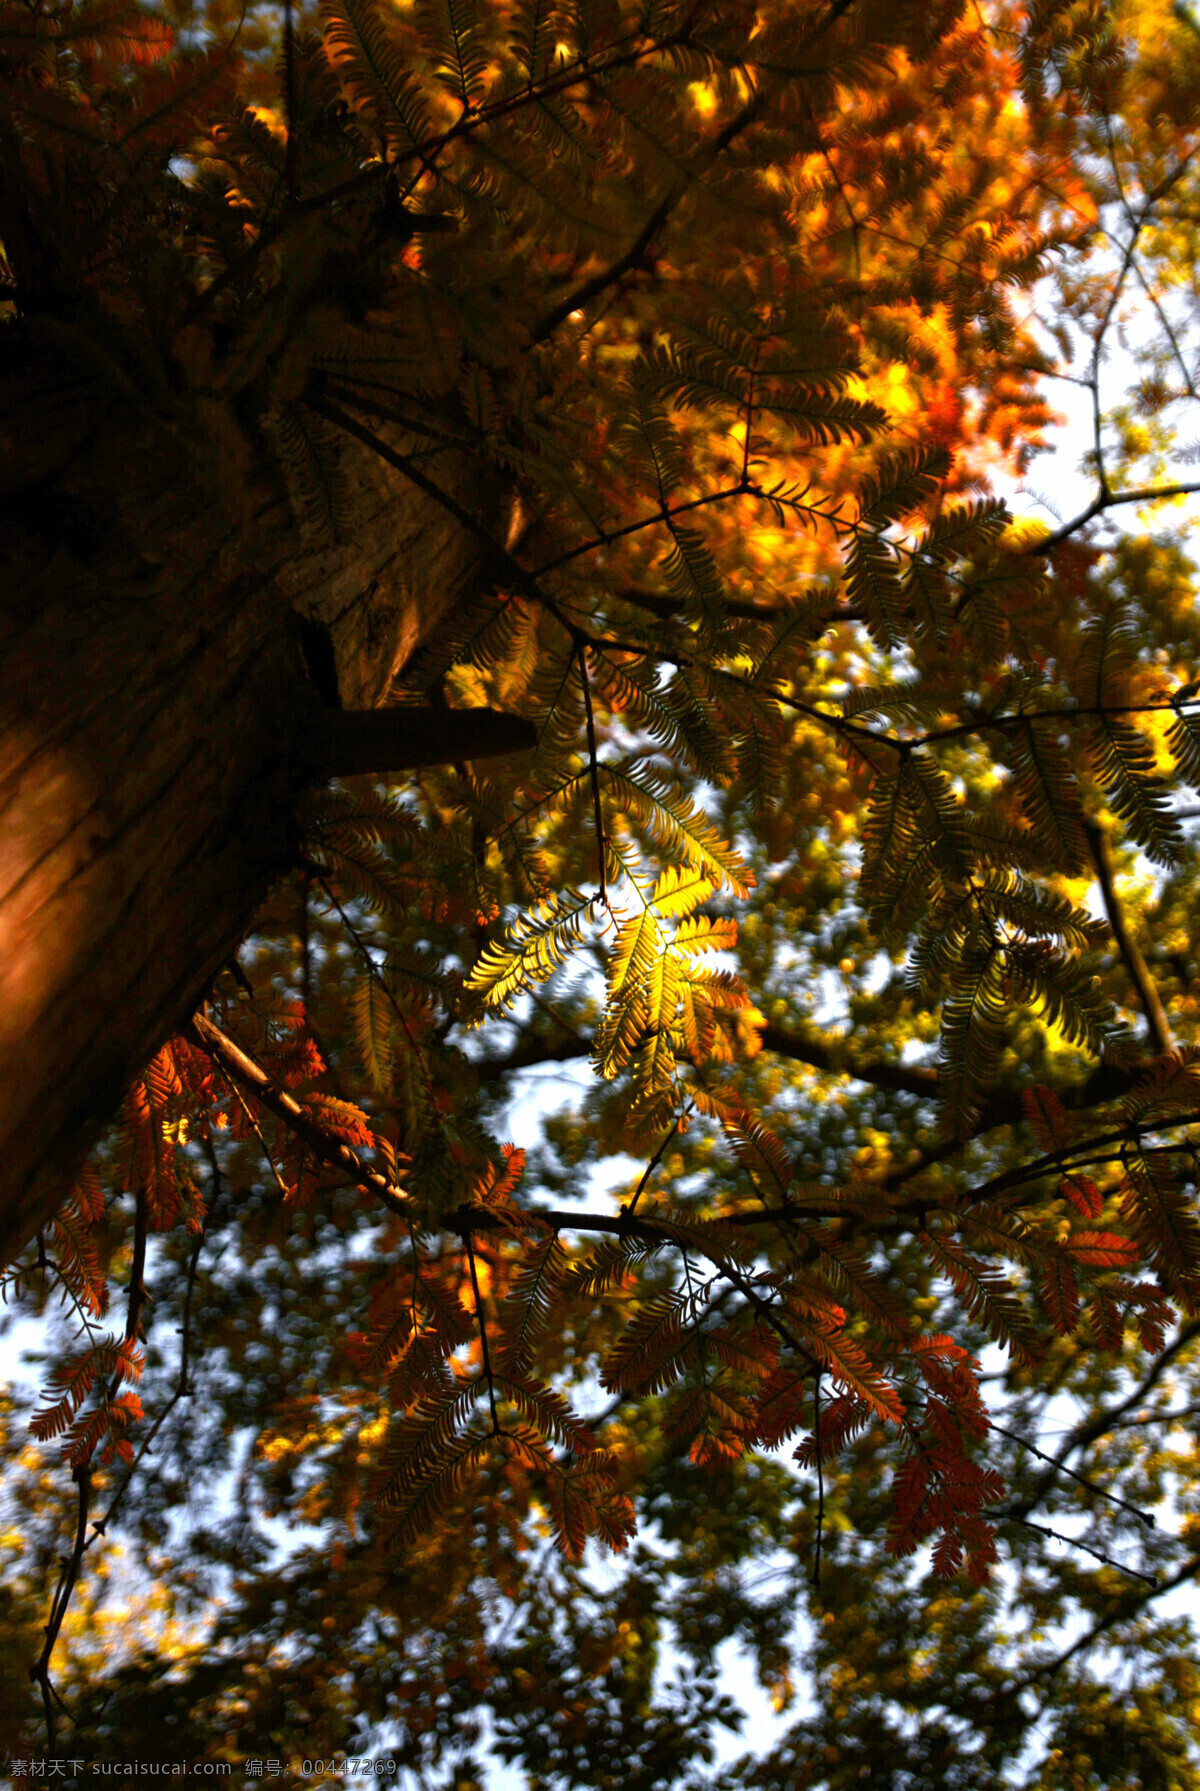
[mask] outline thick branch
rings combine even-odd
[[[535,725],[526,718],[488,709],[455,709],[426,707],[400,708],[358,711],[325,710],[319,739],[315,742],[314,771],[321,781],[364,773],[381,775],[418,767],[532,751],[538,742]]]
[[[831,1074],[844,1074],[852,1078],[889,1091],[908,1093],[931,1099],[937,1096],[938,1082],[935,1070],[878,1060],[858,1062],[840,1050],[838,1043],[830,1044],[792,1033],[780,1027],[768,1024],[760,1032],[762,1048]]]
[[[857,1062],[839,1040],[829,1041],[803,1036],[769,1024],[760,1033],[763,1050],[803,1063],[831,1075],[843,1075],[874,1087],[933,1100],[939,1095],[936,1070],[875,1059]],[[590,1037],[574,1036],[552,1044],[532,1038],[505,1057],[476,1061],[475,1069],[480,1082],[486,1085],[514,1072],[546,1063],[567,1063],[587,1057],[593,1045]],[[1055,1090],[1067,1110],[1084,1110],[1114,1100],[1131,1088],[1141,1071],[1137,1064],[1126,1068],[1103,1064],[1081,1086]],[[1023,1117],[1020,1088],[995,1089],[985,1103],[973,1136],[1000,1126],[1020,1123]]]
[[[686,183],[679,183],[669,189],[652,212],[627,251],[611,264],[583,282],[547,311],[535,326],[531,338],[531,347],[543,343],[574,312],[582,309],[627,273],[646,268],[648,251],[655,236],[660,232],[687,189]]]

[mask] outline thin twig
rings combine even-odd
[[[44,1633],[44,1644],[37,1661],[29,1669],[30,1679],[41,1688],[46,1727],[48,1752],[53,1755],[57,1746],[49,1665],[80,1570],[87,1543],[87,1526],[91,1487],[91,1466],[87,1462],[77,1465],[72,1474],[78,1487],[78,1508],[75,1539],[72,1550],[63,1563]]]
[[[328,899],[337,911],[346,929],[358,950],[370,976],[381,989],[402,1029],[421,1068],[433,1114],[438,1112],[436,1092],[426,1055],[415,1038],[408,1020],[374,961],[369,948],[352,922],[324,876],[317,872],[317,878]]]
[[[820,1418],[820,1370],[814,1374],[813,1400],[814,1404],[814,1443],[817,1478],[818,1499],[816,1531],[813,1558],[810,1574],[810,1584],[819,1588],[823,1538],[824,1496],[823,1461],[819,1432]]]
[[[633,1196],[627,1207],[621,1207],[622,1214],[627,1217],[632,1217],[640,1198],[654,1172],[660,1163],[670,1143],[676,1135],[682,1122],[690,1108],[690,1103],[688,1108],[677,1115],[643,1172]]]
[[[1149,1529],[1157,1527],[1154,1515],[1145,1511],[1047,1454],[1028,1440],[998,1424],[993,1417],[990,1421],[990,1428],[1017,1444],[1028,1453],[1053,1467],[1056,1473],[1063,1473],[1093,1494],[1128,1512]],[[1033,1508],[1027,1505],[1025,1509]]]
[[[1034,1509],[1055,1476],[1072,1454],[1089,1446],[1120,1423],[1127,1413],[1140,1405],[1178,1355],[1200,1335],[1200,1319],[1193,1319],[1183,1326],[1174,1340],[1156,1359],[1139,1384],[1123,1399],[1114,1406],[1101,1410],[1068,1435],[1050,1464],[1050,1471],[1040,1477],[1030,1496],[1022,1500],[1016,1509],[1021,1513]]]
[[[627,273],[644,268],[646,255],[655,236],[660,232],[687,189],[686,183],[679,183],[668,190],[649,216],[628,250],[609,265],[582,283],[548,310],[534,327],[530,340],[531,348],[541,344],[575,311],[580,311]]]
[[[131,1263],[125,1335],[127,1341],[136,1341],[139,1331],[141,1308],[146,1297],[144,1281],[146,1260],[148,1224],[148,1189],[143,1181],[136,1194],[135,1201],[134,1245]],[[116,1377],[110,1389],[110,1393],[115,1391],[120,1377]]]
[[[1099,886],[1113,936],[1144,1013],[1153,1045],[1158,1055],[1168,1055],[1175,1047],[1168,1018],[1156,985],[1137,942],[1129,926],[1123,905],[1116,891],[1111,844],[1107,831],[1094,823],[1085,820],[1084,829],[1095,865]]]
[[[287,1186],[268,1146],[258,1121],[232,1078],[224,1075],[223,1079],[242,1110],[259,1143],[260,1148],[271,1170],[281,1196],[286,1200],[290,1198],[291,1192]]]
[[[1107,1566],[1158,1589],[1160,1582],[1158,1576],[1149,1574],[1128,1566],[1080,1539],[1066,1535],[1051,1528],[1015,1514],[997,1513],[994,1518],[996,1522],[1009,1521],[1014,1522],[1025,1528],[1088,1553]]]
[[[598,855],[599,899],[605,907],[609,906],[607,888],[606,857],[607,840],[604,830],[596,736],[589,678],[586,661],[586,648],[581,641],[577,646],[577,651],[585,708],[590,774]]]
[[[200,1257],[205,1243],[207,1230],[221,1193],[221,1173],[210,1134],[205,1141],[213,1184],[212,1195],[202,1224],[196,1238],[189,1260],[181,1327],[180,1362],[173,1391],[143,1442],[120,1487],[114,1495],[101,1519],[95,1522],[87,1545],[89,1549],[97,1537],[104,1534],[119,1509],[140,1466],[164,1423],[181,1398],[191,1394],[189,1382],[192,1307]]]
[[[485,1314],[479,1286],[475,1256],[469,1228],[463,1230],[462,1235],[468,1259],[481,1346],[482,1363],[487,1383],[493,1435],[497,1437],[501,1435],[498,1413],[494,1375],[492,1369]]]
[[[1114,1600],[1105,1616],[1097,1620],[1092,1627],[1056,1656],[1035,1667],[1010,1689],[1017,1692],[1030,1688],[1040,1680],[1054,1676],[1077,1655],[1088,1650],[1122,1619],[1135,1616],[1155,1597],[1164,1595],[1195,1577],[1200,1566],[1200,1555],[1191,1555],[1173,1576],[1156,1582],[1149,1590],[1134,1597],[1127,1596]]]

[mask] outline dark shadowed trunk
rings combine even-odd
[[[322,703],[296,643],[295,612],[323,625],[333,646],[340,700],[348,708],[375,707],[428,628],[479,580],[478,552],[452,521],[365,454],[351,465],[359,506],[351,544],[317,554],[302,545],[277,486],[226,415],[203,420],[203,442],[122,399],[73,354],[49,354],[43,341],[4,368],[0,719],[0,1259],[7,1261],[49,1216],[136,1070],[192,1009],[235,948],[272,881],[296,859],[294,804]]]

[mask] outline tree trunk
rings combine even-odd
[[[180,447],[171,430],[68,355],[0,367],[5,380],[0,703],[0,1260],[7,1262],[51,1215],[132,1077],[170,1032],[182,1024],[246,932],[269,885],[295,861],[294,799],[305,777],[307,739],[320,724],[321,699],[305,668],[288,616],[296,611],[329,630],[342,704],[361,709],[384,701],[393,678],[434,622],[479,582],[479,549],[448,516],[356,447],[351,470],[359,500],[353,543],[319,554],[304,549],[265,463],[255,463],[227,416],[206,437],[227,449],[228,482],[206,485],[194,441]]]

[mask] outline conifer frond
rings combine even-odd
[[[668,397],[675,406],[706,410],[715,404],[741,411],[753,389],[755,410],[788,423],[797,440],[807,445],[827,446],[837,441],[868,441],[886,425],[886,414],[873,402],[847,397],[843,391],[850,369],[833,359],[829,368],[806,367],[803,377],[795,377],[797,369],[773,364],[773,357],[756,352],[756,340],[725,319],[710,318],[703,338],[694,328],[676,330],[673,341],[657,349],[640,376],[647,390]]]
[[[489,1010],[498,1011],[537,984],[546,981],[563,962],[581,938],[593,901],[570,887],[546,897],[508,928],[503,938],[486,945],[466,981],[466,988],[481,993]]]
[[[1107,1049],[1111,1057],[1122,1048],[1123,1037],[1115,1025],[1111,1004],[1099,993],[1096,977],[1079,964],[1065,959],[1046,942],[1018,942],[1007,947],[1009,971],[1016,987],[1024,998],[1037,1003],[1045,1020],[1057,1028],[1070,1043],[1084,1047],[1097,1058]]]
[[[394,1354],[387,1368],[386,1386],[389,1403],[394,1411],[401,1411],[430,1402],[440,1402],[451,1394],[455,1386],[454,1376],[448,1360],[446,1338],[435,1325],[427,1324],[413,1330],[404,1347]]]
[[[746,1434],[751,1418],[749,1404],[728,1385],[709,1379],[699,1386],[684,1389],[671,1400],[663,1421],[665,1433],[688,1443],[688,1459],[696,1467],[711,1467],[740,1460],[746,1449]]]
[[[725,598],[724,581],[712,552],[699,531],[673,521],[668,526],[673,543],[658,563],[669,588],[689,610],[697,613],[711,624],[719,618]]]
[[[874,1416],[870,1405],[851,1394],[839,1393],[822,1402],[817,1430],[801,1442],[793,1453],[793,1458],[801,1468],[810,1469],[818,1464],[832,1461],[871,1423]]]
[[[357,900],[375,914],[383,916],[403,912],[409,892],[391,860],[384,851],[353,848],[341,849],[328,838],[319,838],[312,842],[310,850],[314,864],[325,873],[344,899]]]
[[[1009,520],[1009,514],[1004,499],[986,498],[943,507],[919,538],[917,546],[920,555],[944,563],[968,559],[1000,537]]]
[[[779,1343],[754,1312],[750,1313],[748,1322],[744,1312],[739,1320],[705,1332],[705,1345],[725,1368],[753,1382],[763,1383],[779,1364]]]
[[[930,1535],[939,1534],[932,1559],[936,1576],[943,1579],[952,1578],[966,1560],[972,1583],[981,1587],[996,1556],[993,1531],[982,1517],[983,1507],[1004,1498],[1005,1484],[996,1470],[982,1468],[964,1455],[961,1446],[946,1438],[940,1438],[934,1448],[924,1447],[908,1456],[896,1476],[892,1491],[893,1514],[889,1522],[889,1546],[900,1557],[913,1553]]]
[[[367,1115],[354,1103],[323,1093],[311,1090],[306,1094],[303,1104],[313,1118],[323,1129],[356,1148],[372,1150],[375,1140]]]
[[[82,1406],[95,1387],[114,1380],[135,1382],[141,1378],[144,1357],[135,1340],[105,1335],[83,1349],[70,1354],[55,1365],[46,1381],[45,1397],[52,1402],[33,1414],[30,1420],[31,1433],[40,1441],[51,1440],[69,1430]],[[106,1421],[102,1410],[99,1415],[102,1433]],[[79,1439],[69,1438],[71,1444]]]
[[[1008,966],[1006,954],[989,944],[968,948],[952,972],[951,991],[942,1008],[938,1084],[948,1127],[953,1133],[970,1126],[994,1085],[1008,1012],[1007,984]]]
[[[1058,739],[1059,725],[1026,715],[1020,727],[1005,731],[1006,752],[1012,764],[1022,807],[1034,835],[1053,866],[1075,875],[1089,862],[1082,824],[1080,798],[1075,776]]]
[[[370,0],[327,0],[322,9],[326,55],[373,152],[381,136],[393,152],[410,152],[433,133],[418,81],[409,66],[413,42],[395,14],[370,4]]]
[[[484,92],[490,64],[488,48],[484,41],[477,0],[419,0],[418,13],[423,29],[423,48],[448,88],[465,108],[478,102]]]
[[[869,442],[887,427],[887,413],[875,403],[825,391],[815,386],[802,386],[756,399],[756,408],[788,424],[797,441],[807,446],[827,446],[844,442]]]
[[[471,1340],[475,1333],[475,1322],[462,1302],[455,1287],[445,1284],[433,1264],[424,1268],[417,1276],[416,1298],[451,1349]]]
[[[528,1372],[550,1322],[551,1304],[563,1281],[568,1259],[557,1234],[553,1234],[527,1251],[519,1272],[500,1309],[499,1322],[503,1362],[513,1374],[522,1375]]]
[[[744,900],[753,880],[739,853],[722,839],[712,822],[680,789],[649,768],[644,760],[628,759],[618,764],[601,764],[602,783],[620,807],[662,849],[704,873],[717,887],[726,887]]]
[[[89,1219],[77,1199],[69,1199],[56,1213],[52,1226],[52,1237],[58,1268],[64,1282],[86,1312],[101,1317],[108,1304],[107,1280],[101,1269],[97,1249],[90,1229],[94,1221]]]
[[[856,534],[846,558],[845,569],[847,595],[851,603],[864,611],[872,634],[883,649],[892,649],[900,645],[904,638],[909,609],[906,588],[895,553],[884,537],[871,531],[864,531]]]
[[[1167,742],[1180,773],[1193,788],[1200,789],[1200,716],[1194,712],[1186,712],[1180,708],[1167,734]]]
[[[794,1321],[801,1340],[823,1370],[828,1373],[834,1382],[863,1403],[876,1417],[898,1424],[903,1417],[904,1407],[895,1388],[863,1349],[840,1324],[829,1322],[818,1324]]]
[[[384,991],[375,977],[368,974],[357,977],[351,991],[350,1003],[356,1045],[369,1084],[376,1093],[385,1093],[390,1084],[394,1014]]]
[[[1160,864],[1170,869],[1180,860],[1183,844],[1182,833],[1172,811],[1169,789],[1156,772],[1154,749],[1137,728],[1113,716],[1103,715],[1087,719],[1084,736],[1095,771],[1113,808],[1126,825],[1131,835]]]
[[[589,1535],[595,1535],[616,1553],[623,1550],[637,1527],[632,1501],[612,1487],[608,1473],[594,1471],[589,1462],[587,1466],[548,1475],[545,1483],[556,1542],[570,1560],[579,1561]]]
[[[1024,1117],[1032,1127],[1043,1148],[1050,1153],[1060,1150],[1070,1142],[1074,1134],[1075,1125],[1055,1091],[1043,1084],[1021,1092],[1021,1106]]]
[[[720,780],[724,755],[711,720],[699,702],[683,700],[692,694],[679,678],[664,685],[653,665],[615,665],[606,655],[598,655],[594,677],[596,689],[624,724],[636,731],[643,731],[682,766],[696,771],[715,782]],[[580,737],[577,729],[571,744]]]
[[[698,987],[693,978],[685,976],[681,982],[675,1033],[672,1039],[675,1055],[689,1059],[695,1064],[703,1063],[712,1053],[716,1037],[716,1018],[713,1006],[704,990]]]
[[[673,949],[689,955],[712,951],[732,951],[736,945],[738,932],[736,920],[731,917],[711,917],[697,916],[682,921],[676,930],[672,943]]]
[[[380,1473],[375,1497],[387,1513],[386,1530],[391,1545],[402,1548],[430,1530],[446,1511],[453,1498],[462,1491],[473,1468],[486,1456],[490,1439],[477,1428],[440,1436],[433,1424],[406,1419],[399,1421],[394,1438],[389,1436],[387,1461],[401,1464]]]
[[[689,1353],[684,1329],[694,1324],[707,1295],[692,1293],[684,1286],[646,1300],[606,1356],[601,1373],[602,1385],[611,1392],[660,1393],[683,1374]]]
[[[1059,940],[1069,950],[1082,951],[1097,944],[1105,933],[1104,924],[1083,912],[1063,896],[1026,878],[1014,869],[996,869],[985,872],[972,881],[975,898],[984,913],[1029,938],[1043,937]]]
[[[1139,1149],[1127,1165],[1127,1177],[1121,1193],[1121,1215],[1141,1247],[1142,1254],[1155,1268],[1165,1291],[1194,1306],[1200,1293],[1200,1219],[1196,1214],[1194,1193],[1186,1192],[1181,1175],[1165,1160]]]
[[[368,1318],[369,1330],[351,1333],[346,1342],[347,1351],[357,1366],[371,1373],[386,1372],[408,1346],[417,1324],[417,1309],[411,1282],[395,1274],[383,1282],[372,1297]]]
[[[1019,1215],[991,1202],[982,1201],[974,1204],[960,1217],[957,1233],[960,1240],[986,1255],[1003,1257],[1034,1273],[1040,1271],[1044,1264],[1063,1254],[1066,1244],[1037,1227],[1025,1224]]]
[[[675,943],[685,936],[689,927],[708,925],[708,921],[688,919],[713,894],[714,886],[712,881],[689,865],[667,865],[656,880],[649,903],[660,918],[681,920],[675,934]]]
[[[813,1410],[811,1369],[798,1374],[790,1365],[782,1363],[768,1375],[757,1396],[753,1421],[748,1440],[765,1449],[775,1449],[807,1424]],[[851,1392],[841,1396],[864,1414],[864,1424],[874,1415],[871,1404]]]
[[[672,955],[665,955],[657,961],[647,985],[645,1003],[645,1032],[631,1057],[635,1102],[644,1105],[652,1103],[658,1111],[657,1096],[670,1094],[674,1087],[676,1064],[672,1039],[679,1003],[680,977],[678,961]]]
[[[701,1259],[706,1259],[723,1272],[752,1266],[757,1261],[757,1250],[753,1240],[741,1227],[723,1220],[699,1217],[688,1209],[672,1205],[655,1205],[654,1223],[664,1228],[672,1240]]]
[[[597,1455],[597,1445],[592,1432],[573,1412],[563,1396],[543,1383],[512,1371],[496,1375],[497,1391],[519,1411],[526,1422],[544,1439],[570,1451],[578,1458],[589,1460]]]
[[[341,464],[341,451],[337,433],[319,414],[298,403],[283,403],[262,418],[262,426],[271,443],[286,482],[292,513],[299,528],[316,549],[333,546],[342,538],[349,517],[349,489]]]
[[[765,1192],[784,1201],[795,1174],[794,1165],[782,1142],[764,1121],[740,1105],[728,1108],[720,1114],[726,1135],[738,1159]]]
[[[1131,1122],[1160,1120],[1169,1121],[1173,1115],[1200,1109],[1200,1049],[1190,1045],[1153,1062],[1121,1102],[1121,1111]]]
[[[524,0],[524,4],[515,7],[509,29],[509,47],[520,69],[531,85],[535,84],[554,56],[556,47],[556,33],[561,27],[559,0]]]
[[[970,1316],[985,1326],[993,1339],[1007,1348],[1021,1361],[1030,1362],[1038,1359],[1039,1347],[1036,1332],[1022,1302],[1005,1274],[981,1261],[944,1235],[924,1233],[921,1242],[931,1261],[952,1283]]]
[[[981,653],[992,659],[1001,657],[1013,623],[1047,598],[1047,583],[1042,565],[1021,551],[1020,544],[1011,540],[1011,530],[977,556],[962,581],[955,605],[956,618]]]
[[[598,1073],[610,1079],[624,1067],[648,1028],[656,1024],[655,1010],[652,1004],[652,984],[664,961],[661,937],[653,911],[648,908],[620,924],[608,968],[608,1004],[594,1038],[593,1057]]]
[[[1083,707],[1102,707],[1111,702],[1120,702],[1124,694],[1126,677],[1136,659],[1138,645],[1136,633],[1130,614],[1110,595],[1104,606],[1082,631],[1077,655],[1071,673],[1071,683]]]
[[[1139,1252],[1136,1242],[1118,1233],[1086,1231],[1073,1234],[1067,1241],[1067,1247],[1073,1259],[1085,1266],[1102,1269],[1130,1268],[1137,1261]]]
[[[877,470],[859,485],[860,524],[877,531],[896,522],[918,510],[937,490],[949,467],[949,459],[945,450],[937,447],[915,447],[903,451],[887,453],[877,462]],[[944,539],[953,532],[951,524],[943,523],[944,534],[936,539]],[[926,546],[930,537],[928,533],[921,545]]]
[[[658,501],[665,506],[668,495],[685,482],[688,475],[688,463],[682,438],[649,380],[639,371],[627,387],[623,402],[619,400],[612,431],[615,448],[628,454],[634,463],[649,473]]]
[[[1068,1260],[1059,1255],[1047,1262],[1042,1273],[1040,1291],[1048,1315],[1056,1330],[1063,1336],[1071,1336],[1078,1326],[1081,1312],[1081,1302],[1077,1278]]]
[[[808,1226],[804,1233],[806,1245],[815,1253],[815,1261],[841,1303],[877,1327],[878,1331],[893,1344],[900,1344],[908,1337],[910,1326],[901,1302],[880,1276],[869,1265],[863,1253],[840,1239],[825,1225]]]
[[[631,1273],[634,1265],[662,1247],[658,1242],[631,1237],[627,1239],[616,1238],[608,1240],[588,1257],[570,1266],[563,1278],[564,1292],[574,1298],[595,1299],[622,1285]]]
[[[848,719],[879,717],[894,722],[905,722],[933,727],[946,720],[951,713],[945,694],[936,690],[927,690],[917,683],[900,683],[893,685],[860,687],[852,691],[838,703],[842,715]]]

